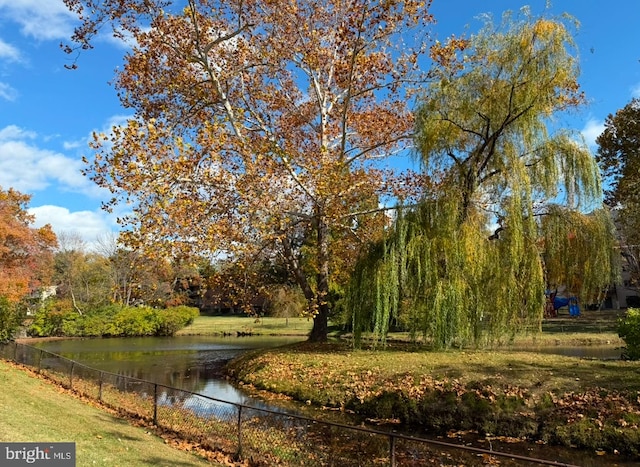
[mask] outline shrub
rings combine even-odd
[[[623,356],[628,359],[633,360],[640,360],[640,309],[629,308],[624,318],[621,318],[618,324],[618,334],[625,341],[626,347]]]
[[[156,334],[160,336],[172,336],[179,330],[192,323],[195,318],[199,315],[199,310],[196,308],[185,306],[177,306],[170,308],[156,310],[157,326]]]
[[[115,337],[136,337],[160,335],[165,336],[172,336],[180,329],[192,323],[199,314],[199,309],[185,306],[179,306],[167,309],[155,309],[148,307],[124,307],[120,305],[112,305],[91,310],[82,315],[73,310],[71,304],[63,301],[55,301],[38,311],[28,331],[30,335],[39,337],[54,336],[100,337],[106,336]]]
[[[15,304],[11,303],[5,296],[0,296],[0,343],[4,343],[12,339],[15,332],[22,323],[23,314]]]
[[[62,301],[52,300],[46,302],[45,306],[39,308],[27,332],[31,336],[40,337],[61,336],[65,335],[65,321],[72,320],[78,315],[75,311],[71,311],[71,305],[67,308],[67,302],[63,300]]]
[[[155,336],[158,325],[157,317],[154,309],[147,307],[124,307],[118,312],[114,318],[114,330],[116,335],[129,337],[138,336]]]

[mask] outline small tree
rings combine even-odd
[[[24,313],[17,307],[15,303],[10,302],[6,297],[0,296],[0,344],[8,342],[13,338],[16,331],[21,326]]]

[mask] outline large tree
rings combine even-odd
[[[499,27],[490,22],[469,40],[432,48],[434,79],[419,100],[416,122],[417,147],[424,170],[440,188],[424,198],[418,207],[401,213],[390,236],[361,261],[351,288],[350,300],[356,333],[372,328],[383,339],[394,318],[417,335],[429,337],[436,346],[486,342],[531,326],[538,327],[542,317],[545,288],[564,285],[587,303],[615,278],[613,230],[607,211],[600,208],[602,194],[597,163],[579,135],[557,127],[551,117],[579,106],[584,100],[577,81],[578,63],[572,48],[570,21],[552,18],[532,18],[525,9],[520,18],[507,14]]]
[[[146,246],[149,254],[200,255],[251,264],[260,256],[265,259],[281,256],[304,294],[315,319],[310,340],[325,341],[330,307],[327,299],[334,276],[350,268],[351,258],[386,218],[378,213],[380,201],[412,187],[411,175],[397,176],[381,164],[410,145],[413,122],[410,89],[424,81],[416,65],[426,45],[425,28],[431,20],[428,1],[259,0],[255,1],[190,0],[183,2],[148,0],[64,0],[84,22],[73,38],[84,48],[90,48],[93,34],[109,22],[120,37],[132,37],[136,43],[114,81],[123,105],[136,113],[126,125],[95,139],[96,154],[86,172],[95,182],[112,190],[114,197],[107,206],[130,202],[131,215],[121,219],[129,245]]]
[[[34,217],[27,210],[31,196],[19,192],[10,187],[6,192],[0,188],[0,295],[4,297],[11,302],[17,302],[42,285],[48,285],[53,269],[53,249],[57,243],[56,237],[49,225],[38,228],[33,228]]]
[[[623,108],[607,117],[604,131],[596,140],[598,147],[597,159],[605,178],[606,194],[605,202],[610,206],[615,214],[617,226],[621,235],[622,254],[626,257],[632,280],[637,285],[640,278],[640,264],[639,260],[640,242],[640,99],[634,98]]]

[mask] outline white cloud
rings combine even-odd
[[[4,60],[8,62],[19,62],[22,60],[19,50],[15,47],[5,42],[0,38],[0,59]]]
[[[12,87],[6,83],[0,82],[0,99],[3,99],[9,101],[15,101],[18,95],[18,92]]]
[[[94,197],[99,197],[103,191],[80,173],[84,163],[78,158],[73,158],[52,150],[41,148],[36,145],[37,135],[13,125],[0,129],[0,187],[12,187],[22,192],[31,192],[44,189],[53,184],[58,184],[59,191],[80,193]]]
[[[51,205],[44,205],[42,206],[29,208],[28,211],[35,216],[34,227],[41,227],[49,223],[57,235],[65,233],[73,233],[78,235],[84,242],[87,248],[91,249],[100,238],[114,231],[114,226],[108,214],[102,211],[95,212],[91,211],[81,211],[71,212],[67,208]]]
[[[631,90],[631,94],[633,98],[640,98],[640,83],[637,83]]]
[[[593,119],[588,120],[581,132],[586,142],[590,148],[596,148],[596,138],[605,130],[604,121],[597,120],[592,118]]]
[[[0,0],[0,13],[5,21],[9,20],[19,24],[23,35],[40,40],[65,39],[69,38],[72,33],[74,24],[76,20],[74,16],[67,8],[62,0]]]
[[[0,130],[0,142],[16,139],[36,139],[36,133],[31,131],[27,131],[15,125],[10,125]]]

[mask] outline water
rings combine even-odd
[[[621,360],[622,350],[620,346],[610,345],[588,345],[566,346],[559,346],[519,347],[518,346],[510,347],[508,350],[529,352],[533,352],[589,359],[602,360]]]
[[[302,341],[304,337],[270,337],[266,336],[248,337],[180,336],[174,337],[117,338],[105,339],[82,339],[47,341],[34,344],[38,347],[96,369],[153,382],[163,385],[178,388],[229,402],[265,408],[276,409],[276,406],[268,406],[262,401],[254,399],[245,391],[230,384],[222,375],[222,369],[225,363],[251,349],[274,347]]]

